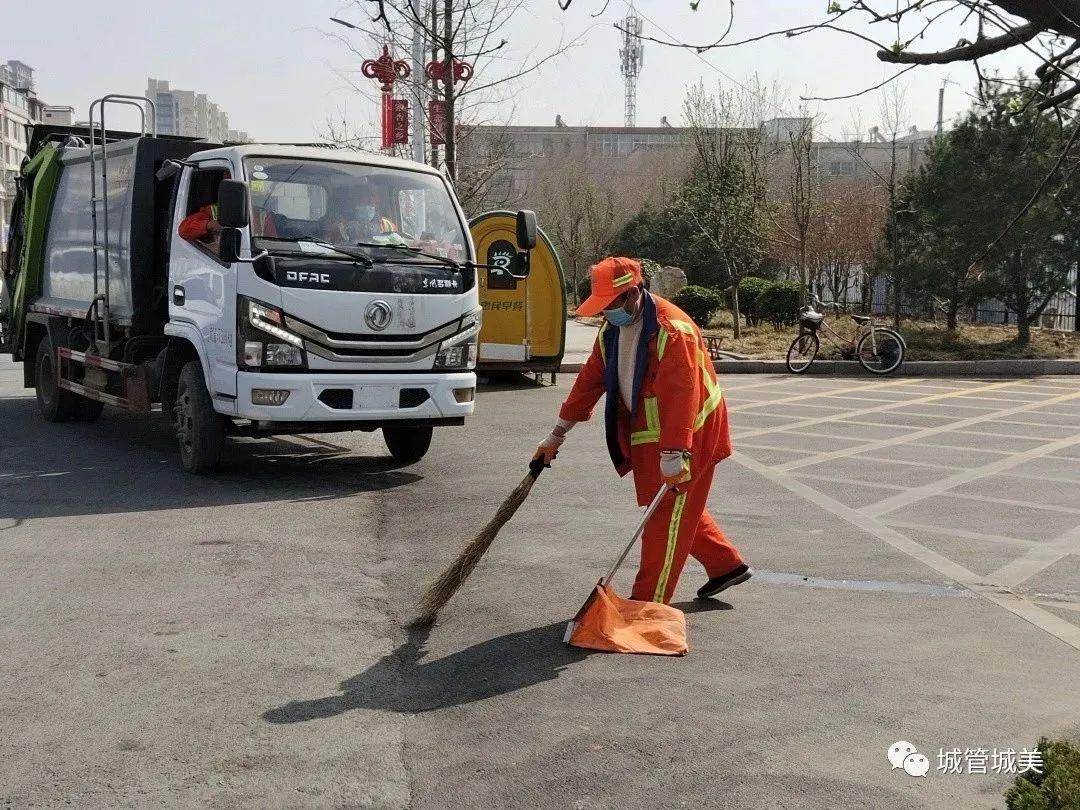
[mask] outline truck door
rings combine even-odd
[[[212,393],[236,397],[236,278],[234,269],[218,259],[217,190],[221,180],[235,176],[229,161],[222,159],[199,161],[197,168],[186,168],[177,197],[172,236],[169,287],[170,321],[191,323],[201,335],[210,371],[208,387]]]

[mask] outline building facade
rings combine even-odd
[[[45,120],[70,124],[74,112],[72,108],[45,105],[36,95],[33,68],[19,60],[11,60],[0,64],[0,260],[6,250],[10,212],[15,192],[15,182],[26,154],[29,125]]]
[[[203,138],[213,141],[232,141],[245,142],[250,140],[246,132],[231,129],[227,113],[204,94],[172,88],[169,81],[150,78],[147,85],[146,97],[155,102],[158,134]]]

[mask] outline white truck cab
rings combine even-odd
[[[105,404],[148,412],[156,401],[176,423],[182,466],[194,474],[216,469],[227,434],[271,434],[381,429],[391,455],[405,463],[416,461],[428,451],[434,427],[460,425],[474,409],[476,355],[481,316],[474,248],[464,215],[444,175],[424,164],[346,149],[256,144],[218,146],[188,139],[156,137],[144,122],[142,135],[113,135],[100,128],[36,127],[15,206],[12,247],[20,260],[4,270],[6,285],[15,291],[0,328],[14,359],[24,361],[24,384],[37,388],[39,407],[49,421],[94,421]],[[537,244],[535,216],[519,211],[517,277],[528,275],[528,251]],[[153,122],[153,105],[148,101],[118,95],[94,102],[144,103]]]
[[[272,431],[314,421],[342,427],[353,421],[430,439],[431,426],[460,423],[474,408],[476,346],[481,314],[472,263],[473,248],[463,214],[443,176],[432,168],[407,161],[335,149],[245,145],[202,151],[185,161],[176,193],[169,264],[169,316],[164,333],[197,343],[215,412],[250,421],[256,430]],[[209,206],[210,231],[202,238],[184,238],[183,222]],[[238,250],[222,252],[222,243],[230,238]]]

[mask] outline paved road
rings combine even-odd
[[[704,609],[687,603],[702,574],[689,565],[676,597],[687,609],[692,653],[681,660],[587,654],[560,645],[561,630],[636,521],[628,483],[615,478],[604,458],[599,424],[583,425],[431,634],[407,636],[398,628],[413,599],[516,481],[566,388],[488,388],[469,427],[442,432],[427,460],[402,470],[389,463],[378,436],[359,434],[238,442],[218,479],[191,479],[178,473],[169,433],[159,422],[108,412],[97,425],[43,425],[11,365],[0,365],[0,678],[0,797],[9,804],[446,807],[1002,807],[1003,775],[945,775],[936,771],[938,749],[1029,747],[1040,734],[1080,736],[1080,516],[1080,381],[800,379],[750,376],[725,380],[739,452],[719,468],[711,506],[759,573]],[[889,770],[885,749],[899,738],[913,742],[936,766],[925,780]]]

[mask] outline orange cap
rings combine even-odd
[[[578,306],[576,312],[580,315],[589,316],[598,315],[616,298],[627,290],[642,283],[643,277],[640,265],[637,261],[624,257],[608,257],[590,268],[591,282],[591,295]]]

